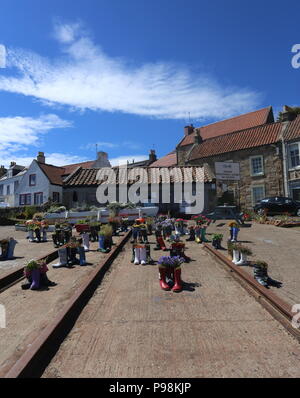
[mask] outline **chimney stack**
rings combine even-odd
[[[193,133],[194,129],[194,127],[191,123],[191,125],[185,126],[184,129],[184,135],[187,136]]]
[[[292,121],[296,118],[297,114],[294,112],[293,111],[289,106],[285,105],[283,106],[282,117],[282,122],[291,121]]]
[[[203,141],[203,140],[200,133],[200,129],[196,129],[195,132],[194,140],[194,144],[198,145],[202,143]]]
[[[44,152],[38,152],[37,160],[40,164],[41,163],[45,164],[45,157]]]
[[[5,173],[6,175],[7,170],[6,169],[2,164],[0,167],[0,177],[4,175]]]
[[[157,157],[154,149],[151,149],[150,152],[149,157],[149,161],[152,163],[156,161],[157,159]]]
[[[111,165],[108,159],[108,155],[107,153],[102,151],[98,151],[97,154],[97,159],[94,163],[92,167],[94,168],[111,167]]]
[[[10,164],[10,168],[14,167],[16,164],[16,162],[11,162]]]

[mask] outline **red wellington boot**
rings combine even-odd
[[[159,245],[161,249],[161,250],[165,251],[166,249],[166,247],[164,241],[162,237],[157,237],[157,242]]]
[[[179,268],[174,269],[174,285],[172,289],[173,292],[180,292],[182,289],[181,271],[181,270],[180,266]]]
[[[160,285],[163,290],[170,290],[170,288],[166,281],[166,270],[167,272],[166,268],[159,267],[160,281]]]

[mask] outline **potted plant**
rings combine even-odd
[[[107,224],[106,225],[102,225],[99,232],[98,237],[99,246],[98,251],[100,251],[104,253],[106,253],[110,250],[112,243],[112,226],[111,226]]]
[[[182,291],[181,269],[181,265],[184,261],[183,257],[177,256],[172,257],[170,256],[163,256],[158,260],[160,280],[160,285],[163,290],[170,290],[170,287],[167,282],[167,277],[169,281],[171,278],[175,281],[171,291],[178,292]]]
[[[83,220],[77,220],[79,221],[75,224],[75,228],[78,233],[88,232],[90,231],[90,227],[88,223],[88,220],[87,220],[81,219]]]
[[[72,265],[80,263],[79,262],[76,256],[78,252],[78,249],[80,245],[80,242],[75,238],[77,237],[72,237],[70,241],[66,244],[68,261],[68,265]]]
[[[240,259],[236,262],[234,263],[237,265],[246,265],[248,263],[247,258],[247,256],[251,256],[252,255],[252,251],[247,247],[246,246],[238,245],[237,248],[240,254]]]
[[[269,280],[268,273],[268,265],[266,262],[259,260],[255,260],[253,265],[254,269],[254,279],[258,281],[257,282],[266,287],[268,286],[268,278]]]
[[[221,249],[221,242],[223,238],[223,234],[213,234],[212,237],[212,244],[215,249]]]
[[[39,289],[41,285],[48,286],[54,286],[55,284],[56,283],[50,281],[47,276],[46,274],[48,270],[47,263],[47,259],[43,259],[41,260],[30,260],[26,265],[24,268],[24,274],[26,278],[27,278],[29,283],[22,286],[23,289],[30,288],[31,290],[35,290]]]

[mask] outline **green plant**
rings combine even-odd
[[[39,269],[46,265],[47,263],[47,259],[42,259],[44,260],[31,260],[26,264],[25,269],[27,271],[31,271],[35,269]]]
[[[246,255],[250,256],[252,255],[252,251],[247,247],[246,246],[238,245],[238,250],[242,253]]]
[[[262,268],[268,268],[268,264],[264,261],[259,260],[255,260],[254,263],[255,266]]]
[[[113,229],[111,225],[107,224],[103,225],[102,225],[100,229],[99,234],[100,235],[107,237],[111,237],[113,233]]]
[[[212,237],[213,240],[220,240],[220,242],[223,238],[223,234],[213,234]]]
[[[32,206],[26,206],[24,210],[24,213],[27,220],[32,219],[34,214],[36,213],[36,207]]]

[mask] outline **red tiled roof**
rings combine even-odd
[[[44,173],[48,178],[51,184],[58,185],[62,185],[62,177],[64,173],[65,169],[63,167],[59,167],[51,165],[38,162],[37,162]]]
[[[167,167],[176,166],[177,164],[177,156],[176,151],[172,151],[172,152],[157,160],[150,165],[150,167]]]
[[[197,167],[193,166],[191,167],[169,167],[169,171],[173,170],[170,180],[168,178],[169,174],[165,168],[153,167],[152,168],[148,167],[142,168],[145,172],[143,178],[140,178],[139,173],[139,169],[135,168],[128,170],[122,168],[109,170],[109,176],[102,180],[97,180],[97,174],[100,169],[79,169],[69,180],[65,182],[64,186],[68,187],[83,186],[96,186],[103,183],[106,184],[123,184],[127,182],[131,184],[138,182],[147,184],[154,183],[152,184],[174,182],[210,182],[215,177],[208,166],[202,167]],[[128,173],[128,178],[126,181],[126,173]]]
[[[68,175],[72,173],[77,167],[81,167],[85,169],[91,168],[92,166],[95,162],[95,160],[93,161],[89,161],[78,163],[73,164],[69,165],[62,166],[65,170],[64,175]]]
[[[274,122],[272,107],[268,107],[262,109],[241,115],[235,117],[197,128],[197,130],[200,130],[200,135],[204,140],[218,136],[245,129],[260,125],[266,124],[268,122]],[[189,145],[194,143],[194,135],[193,133],[184,137],[183,140],[178,144],[181,146]]]
[[[298,115],[289,125],[285,133],[284,134],[284,139],[287,141],[293,140],[299,138],[300,138],[300,115]]]
[[[278,142],[282,126],[282,122],[277,122],[275,123],[267,124],[228,134],[212,138],[204,141],[193,149],[189,157],[189,160],[193,160],[230,152],[266,145]]]

